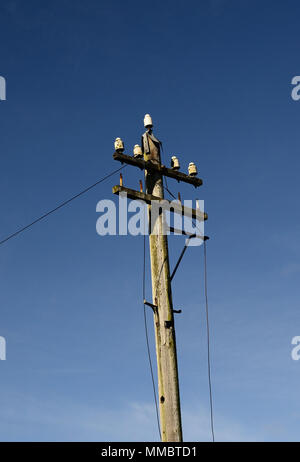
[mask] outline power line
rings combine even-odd
[[[145,270],[146,256],[145,243],[146,237],[144,232],[143,241],[143,299],[144,303],[143,307],[144,311],[144,318],[145,334],[147,347],[147,351],[148,357],[151,376],[153,390],[155,405],[158,428],[159,435],[161,441],[161,434],[159,416],[157,399],[156,395],[156,391],[154,377],[153,368],[150,349],[149,340],[147,320],[146,312],[145,299],[145,286],[146,268]]]
[[[168,178],[164,177],[166,185],[165,187],[163,184],[163,187],[169,194],[172,198],[176,200],[176,198],[173,193],[169,190],[168,185],[167,179]]]
[[[42,220],[58,210],[71,202],[87,192],[93,188],[106,180],[118,172],[128,166],[124,165],[99,180],[95,183],[91,185],[75,195],[68,199],[49,211],[45,213],[27,225],[19,229],[2,240],[0,241],[0,245],[4,244],[4,243],[13,238]]]
[[[208,302],[207,279],[207,264],[206,245],[206,241],[204,241],[204,276],[205,298],[206,321],[207,333],[207,352],[208,374],[209,389],[210,405],[210,414],[211,430],[213,443],[215,440],[214,429],[213,406],[212,391],[211,374],[211,370],[210,347],[210,334],[209,317]]]

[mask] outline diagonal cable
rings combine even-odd
[[[61,203],[59,205],[45,213],[30,223],[20,228],[15,232],[9,235],[0,241],[0,245],[15,237],[26,230],[55,212],[92,189],[112,176],[118,172],[126,167],[126,165],[115,170],[109,174],[99,180],[95,183],[89,186],[75,195]]]

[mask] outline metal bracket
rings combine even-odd
[[[184,230],[177,229],[171,226],[168,226],[168,230],[172,233],[176,235],[182,235],[190,237],[194,237],[198,239],[202,239],[204,241],[209,240],[209,236],[203,235],[195,235],[192,233],[188,232]]]
[[[144,298],[144,305],[146,305],[150,307],[151,309],[152,307],[153,312],[156,313],[158,309],[158,306],[146,301]]]

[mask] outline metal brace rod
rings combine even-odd
[[[187,248],[187,245],[190,240],[191,239],[196,237],[198,235],[194,234],[188,237],[190,238],[187,239],[184,247],[177,262],[173,271],[170,277],[171,282],[173,278],[183,257],[185,252]]]

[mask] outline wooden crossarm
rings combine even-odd
[[[163,165],[159,165],[150,161],[146,161],[143,159],[137,158],[116,152],[112,155],[114,159],[123,163],[135,166],[139,168],[148,170],[157,171],[163,175],[175,179],[179,182],[180,181],[191,184],[197,187],[201,186],[203,183],[202,179],[194,176],[190,176],[183,173],[179,171],[168,168]]]
[[[157,202],[161,203],[162,208],[165,203],[167,208],[172,212],[180,214],[183,216],[185,216],[196,219],[200,221],[205,221],[208,217],[206,213],[185,206],[175,201],[172,202],[165,199],[162,199],[156,196],[124,187],[119,185],[117,185],[112,188],[112,192],[117,195],[121,193],[126,193],[128,198],[145,202],[150,205],[153,202]]]

